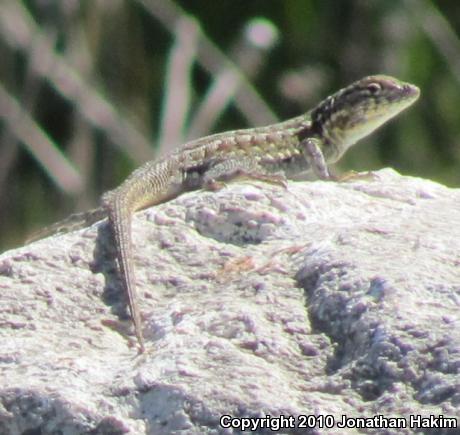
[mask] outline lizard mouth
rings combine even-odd
[[[420,93],[420,89],[416,86],[409,84],[404,84],[403,89],[403,95],[408,98],[412,98],[416,99],[419,97]]]

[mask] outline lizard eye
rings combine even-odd
[[[381,85],[377,83],[372,83],[367,86],[368,91],[372,94],[370,95],[374,95],[381,91]]]

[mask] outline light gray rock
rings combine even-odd
[[[237,433],[240,429],[220,427],[220,416],[261,418],[253,422],[277,424],[276,417],[317,415],[316,426],[309,433],[363,433],[356,429],[320,428],[320,423],[340,422],[343,417],[404,417],[409,425],[409,415],[444,417],[460,418],[460,191],[425,180],[400,176],[392,170],[377,171],[375,179],[345,182],[291,182],[287,189],[261,183],[234,183],[217,192],[195,192],[137,214],[133,222],[134,256],[147,351],[138,356],[115,267],[113,244],[105,221],[80,231],[43,240],[0,255],[0,434],[102,434]],[[305,429],[291,427],[281,433],[306,433]],[[385,433],[413,433],[409,427]],[[268,429],[259,428],[256,433],[271,433]],[[439,427],[426,433],[444,433]],[[313,421],[300,418],[295,423]],[[383,433],[368,428],[367,433]]]

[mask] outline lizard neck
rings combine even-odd
[[[347,123],[350,108],[345,105],[343,99],[329,97],[319,104],[316,108],[311,111],[311,134],[320,139],[323,144],[323,152],[327,161],[331,163],[335,162],[353,145],[360,139],[350,134]]]

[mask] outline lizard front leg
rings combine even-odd
[[[373,173],[369,171],[362,173],[353,171],[349,171],[342,175],[338,176],[331,174],[328,168],[326,160],[322,151],[323,142],[319,139],[313,138],[307,138],[301,141],[304,157],[315,174],[322,180],[330,180],[340,182],[345,182],[359,179],[372,180],[376,179]]]
[[[319,139],[310,137],[302,140],[300,146],[302,149],[304,157],[308,164],[315,174],[319,178],[323,180],[333,180],[337,178],[329,172],[328,168],[327,163],[322,150],[323,142]]]

